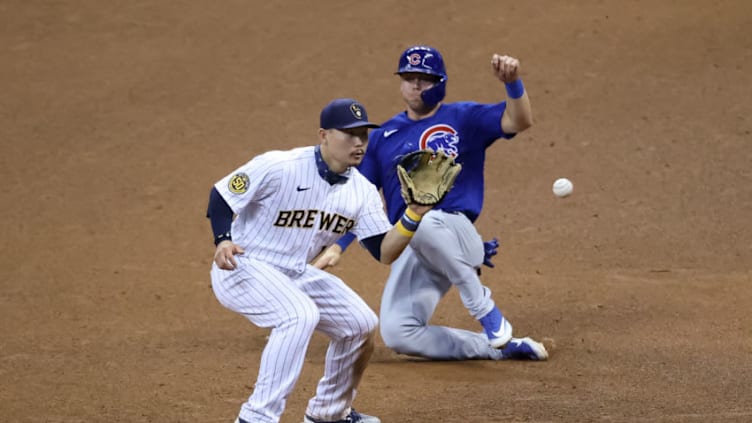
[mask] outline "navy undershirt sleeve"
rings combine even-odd
[[[380,251],[382,242],[386,234],[382,234],[363,239],[361,242],[361,245],[368,250],[373,257],[378,261],[380,261]]]
[[[210,220],[215,239],[216,240],[220,238],[220,236],[230,233],[233,217],[233,211],[218,191],[213,187],[210,194],[207,212],[207,216]]]

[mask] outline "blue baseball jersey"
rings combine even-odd
[[[406,206],[401,196],[400,184],[396,171],[397,164],[402,156],[413,151],[429,148],[435,151],[442,149],[462,165],[462,169],[453,187],[446,196],[435,208],[450,212],[463,212],[474,222],[481,212],[484,196],[484,166],[486,149],[500,138],[511,138],[516,134],[505,134],[501,128],[501,117],[506,107],[506,102],[494,104],[481,104],[473,102],[457,102],[440,105],[434,116],[417,121],[409,119],[406,112],[399,113],[370,133],[369,144],[364,159],[357,169],[382,191],[386,201],[388,217],[392,224],[396,223],[404,212]]]

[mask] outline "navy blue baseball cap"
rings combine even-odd
[[[324,129],[344,129],[360,127],[379,128],[380,126],[369,121],[365,107],[356,100],[348,98],[343,98],[334,100],[325,106],[321,112],[320,117],[320,127]]]

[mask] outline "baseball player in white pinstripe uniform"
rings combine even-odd
[[[319,145],[284,151],[271,151],[257,156],[215,184],[210,195],[208,210],[216,246],[211,276],[214,293],[222,305],[244,316],[257,326],[272,329],[264,349],[253,393],[241,408],[236,423],[279,422],[288,397],[299,377],[308,345],[315,329],[330,337],[325,366],[325,373],[307,407],[304,423],[334,422],[341,423],[380,423],[378,418],[358,413],[351,407],[359,381],[373,350],[373,336],[378,323],[377,316],[360,297],[339,278],[308,264],[324,249],[348,231],[354,234],[378,261],[389,264],[397,258],[409,242],[422,216],[430,207],[411,204],[406,212],[412,218],[392,226],[385,215],[381,198],[375,187],[354,168],[362,161],[368,142],[368,129],[379,127],[369,121],[364,106],[352,99],[338,99],[328,104],[320,113]]]

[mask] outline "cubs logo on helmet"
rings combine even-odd
[[[442,151],[449,156],[456,158],[458,155],[459,149],[458,144],[460,140],[456,130],[451,126],[444,124],[429,126],[421,135],[419,141],[419,149],[430,149],[434,151]]]
[[[442,79],[447,78],[444,62],[442,57],[438,50],[428,46],[413,46],[404,51],[400,58],[397,73],[408,73],[413,72],[420,73],[424,73],[440,77]]]

